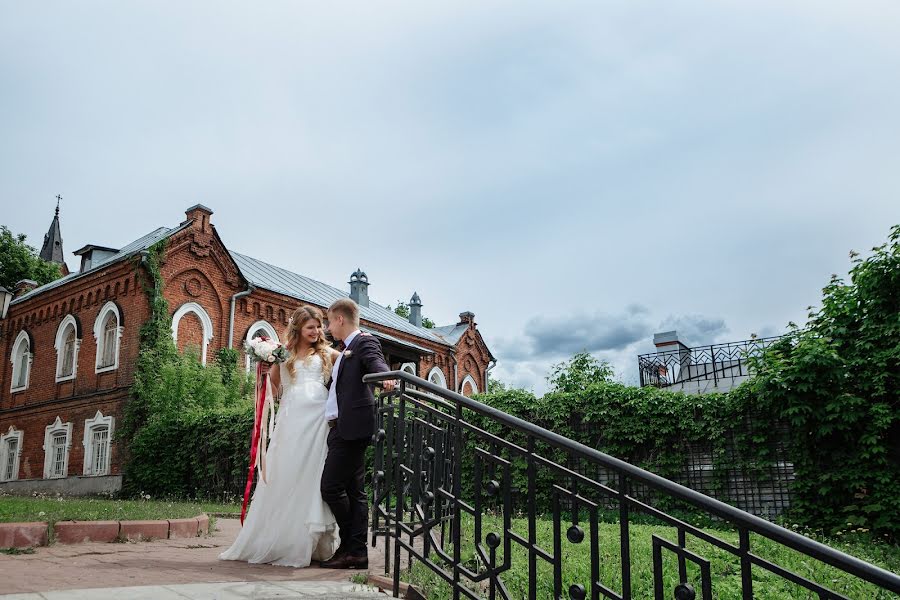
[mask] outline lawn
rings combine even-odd
[[[240,505],[236,504],[186,500],[172,501],[146,499],[134,500],[53,496],[40,495],[31,497],[22,497],[4,495],[0,497],[0,522],[29,522],[40,521],[53,522],[67,520],[89,521],[96,520],[158,520],[194,517],[202,513],[240,513]]]
[[[892,593],[878,590],[873,586],[763,538],[751,536],[751,547],[756,554],[848,597],[868,600],[896,598]],[[655,535],[671,541],[677,541],[676,529],[662,525],[632,524],[630,530],[632,565],[632,595],[636,598],[653,598],[651,535]],[[829,539],[806,531],[809,536],[849,554],[893,572],[900,572],[900,547],[873,539],[867,532],[849,530]],[[731,554],[689,536],[686,548],[711,561],[713,599],[741,599],[741,580],[738,560]],[[617,592],[621,592],[619,525],[614,523],[599,523],[600,581]],[[568,587],[575,583],[583,585],[590,595],[590,545],[588,536],[580,545],[566,541],[564,525],[562,539],[564,597],[568,597]],[[760,600],[816,597],[803,589],[763,570],[753,567],[754,597]],[[520,545],[512,543],[511,569],[502,579],[513,598],[526,598],[528,581],[527,553]],[[422,564],[416,564],[409,576],[410,580],[424,590],[429,600],[439,600],[452,597],[443,581]],[[673,598],[672,590],[678,582],[677,558],[663,550],[664,597]],[[553,598],[553,573],[548,563],[538,559],[538,598]],[[553,550],[553,523],[547,519],[538,522],[537,535],[539,546],[548,551]],[[706,530],[718,537],[737,546],[738,538],[736,532],[724,530]],[[700,595],[699,570],[688,562],[688,577]],[[512,527],[519,534],[527,538],[527,520],[515,518]],[[484,532],[500,531],[500,523],[486,516]],[[469,569],[478,566],[470,543],[462,554],[469,559]],[[462,525],[470,540],[474,524],[469,520]],[[502,545],[498,550],[498,562],[502,560]]]

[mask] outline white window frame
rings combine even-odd
[[[182,305],[177,309],[172,318],[172,330],[173,340],[177,343],[177,338],[178,326],[182,317],[189,313],[194,313],[200,320],[203,332],[203,340],[201,358],[201,363],[205,365],[207,361],[207,352],[209,343],[213,338],[213,327],[211,319],[209,315],[202,306],[194,302],[189,302]]]
[[[33,355],[30,337],[26,331],[22,330],[15,339],[11,356],[12,369],[11,392],[16,392],[28,389],[30,381],[30,372],[33,359]],[[25,369],[25,381],[24,385],[16,387],[15,385],[23,368]],[[27,350],[21,358],[25,360],[20,360],[19,354],[20,346],[23,343],[27,345]]]
[[[68,477],[68,464],[70,452],[72,444],[72,430],[73,426],[71,422],[63,423],[58,415],[56,420],[45,428],[45,436],[43,448],[45,453],[44,468],[44,473],[43,477],[46,479],[56,479]],[[63,462],[62,474],[58,475],[51,474],[53,461],[52,447],[53,438],[56,434],[62,432],[66,432],[66,443]]]
[[[447,385],[446,378],[442,370],[438,367],[433,367],[428,374],[427,380],[431,383],[436,383],[432,381],[432,377],[435,373],[438,375],[440,380],[440,384],[445,388],[449,389]]]
[[[55,342],[55,346],[57,353],[56,377],[55,380],[57,383],[71,380],[77,377],[79,352],[82,340],[78,336],[78,324],[75,318],[72,314],[67,314],[58,327]],[[73,328],[75,335],[75,340],[73,350],[73,365],[71,375],[62,376],[60,373],[64,363],[64,355],[65,333],[69,326]]]
[[[412,362],[408,362],[401,365],[401,370],[409,373],[414,376],[418,376],[418,369],[416,363]]]
[[[10,481],[17,480],[20,466],[20,459],[23,448],[23,431],[16,430],[14,426],[10,426],[6,434],[0,435],[0,481]],[[13,459],[13,470],[12,477],[6,479],[6,466],[9,459],[8,452],[8,442],[13,439],[17,439],[17,445],[16,453]]]
[[[248,342],[252,339],[251,336],[257,331],[261,329],[265,331],[268,337],[277,343],[281,343],[278,335],[274,327],[268,322],[264,320],[259,320],[252,324],[248,330],[245,341]],[[247,372],[251,371],[252,361],[249,355],[245,353],[245,364]]]
[[[479,390],[478,386],[474,379],[471,375],[467,375],[462,382],[459,388],[458,393],[463,394],[463,390],[466,383],[468,382],[471,386],[473,390],[473,395],[478,394]]]
[[[101,309],[95,321],[93,331],[96,343],[95,373],[101,373],[111,371],[118,369],[119,361],[120,341],[124,331],[121,315],[118,306],[113,302],[109,300]],[[114,314],[116,321],[116,328],[114,358],[113,364],[108,366],[101,367],[100,365],[105,349],[105,338],[104,323],[108,314]]]
[[[115,418],[111,415],[105,417],[99,409],[93,418],[85,421],[85,426],[83,439],[84,455],[83,474],[86,476],[94,476],[107,475],[110,473],[112,442],[115,423]],[[103,427],[108,428],[107,449],[105,459],[105,463],[100,472],[93,472],[94,459],[93,434],[95,430]]]

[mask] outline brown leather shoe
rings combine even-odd
[[[349,569],[368,570],[368,560],[367,556],[355,556],[345,553],[337,555],[331,559],[320,563],[320,568],[339,569]]]

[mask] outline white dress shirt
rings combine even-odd
[[[325,407],[325,420],[329,421],[337,418],[339,414],[336,393],[336,385],[337,377],[343,356],[344,356],[342,351],[335,361],[332,369],[331,378],[332,379]],[[357,329],[350,334],[344,341],[345,349],[349,347],[353,339],[362,332]]]

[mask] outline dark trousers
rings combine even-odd
[[[329,430],[327,441],[328,449],[321,482],[321,495],[332,511],[340,529],[341,549],[355,556],[367,556],[366,542],[368,525],[368,503],[364,487],[365,469],[365,452],[370,440],[346,440],[340,437],[336,427]]]

